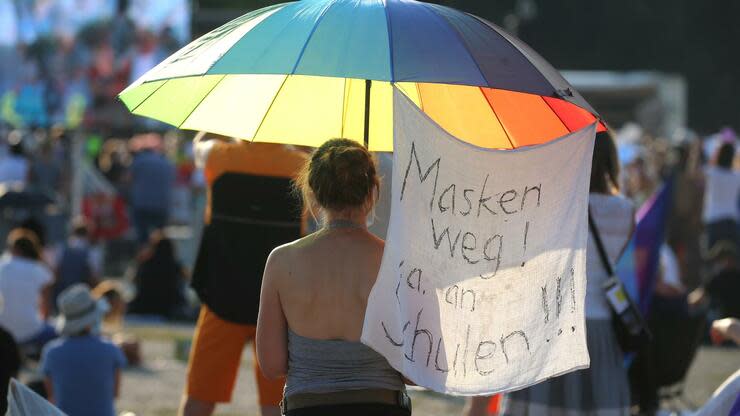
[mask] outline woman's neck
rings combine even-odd
[[[352,211],[334,212],[327,212],[325,215],[325,223],[328,228],[366,228],[366,221],[367,215],[364,211],[357,210]]]

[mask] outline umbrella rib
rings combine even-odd
[[[475,58],[472,54],[468,44],[466,43],[464,39],[460,33],[445,17],[440,15],[434,10],[438,6],[433,4],[425,3],[420,3],[425,7],[439,20],[451,30],[455,35],[455,36],[464,48],[471,60],[473,62],[481,77],[485,82],[487,86],[491,86],[490,82],[483,71]]]
[[[539,95],[541,96],[539,96],[542,100],[548,107],[553,112],[564,127],[568,132],[572,132],[572,130],[568,127],[560,116],[543,96]]]
[[[488,98],[485,94],[482,87],[477,87],[481,93],[485,101],[489,106],[492,112],[492,114],[501,127],[506,136],[506,137],[510,144],[512,149],[516,148],[506,128],[503,123],[498,116],[494,108],[492,103],[488,99]]]
[[[178,126],[178,128],[179,128],[186,123],[189,118],[194,112],[218,85],[225,79],[227,75],[223,75],[209,90],[199,101],[190,111],[188,114]]]
[[[498,27],[492,23],[482,18],[471,13],[464,13],[472,18],[482,26],[492,31],[508,43],[521,54],[533,69],[536,74],[544,80],[548,87],[553,90],[553,94],[557,92],[557,88],[555,84],[540,66],[544,63],[546,67],[551,65],[533,49],[528,45],[519,39],[509,34],[504,30]],[[507,89],[508,91],[523,92],[527,91]],[[553,68],[552,69],[562,78],[562,75]],[[520,44],[514,43],[516,39]]]
[[[422,97],[422,95],[419,88],[419,83],[417,82],[414,83],[416,89],[419,100],[419,106],[423,113],[424,110],[424,107]]]
[[[265,113],[253,136],[251,141],[254,141],[258,135],[259,131],[268,115],[276,100],[278,96],[282,90],[287,80],[290,75],[285,75],[285,77],[272,100]]]
[[[267,13],[276,13],[290,4],[295,2],[286,2],[271,5],[264,8],[247,13],[247,15],[253,14],[252,16],[239,24],[239,26],[249,23]],[[228,54],[229,50],[240,42],[252,31],[263,23],[265,19],[262,21],[257,23],[251,28],[244,33],[225,51],[210,64],[204,74],[209,74],[209,71],[212,69]],[[245,17],[245,15],[231,21],[230,23]],[[217,40],[214,44],[219,42]],[[268,19],[271,16],[267,16]],[[212,44],[209,49],[213,46]],[[208,33],[214,32],[212,31]],[[207,34],[203,36],[209,35]]]
[[[295,72],[299,64],[302,59],[308,44],[328,10],[330,8],[335,4],[336,0],[332,0],[332,1],[328,3],[317,19],[309,34],[306,39],[305,43],[303,45],[294,65],[293,69],[291,70],[291,74],[295,74]]]
[[[390,14],[388,8],[387,4],[387,0],[381,0],[386,17],[386,22],[388,41],[389,61],[390,77],[390,82],[395,82],[394,63],[392,41],[392,30]]]
[[[140,101],[134,108],[130,110],[130,112],[135,114],[135,111],[146,101],[150,98],[158,91],[167,83],[169,82],[169,79],[167,79],[153,91],[149,94],[148,93],[147,97]]]
[[[343,86],[342,115],[340,130],[340,137],[344,138],[344,126],[346,121],[347,93],[347,78],[344,78]]]

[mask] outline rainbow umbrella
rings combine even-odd
[[[344,137],[365,143],[371,151],[392,151],[393,135],[392,87],[396,86],[434,120],[453,135],[479,146],[504,149],[543,143],[592,123],[599,117],[586,101],[542,58],[521,41],[481,18],[439,5],[407,0],[306,0],[267,7],[242,16],[197,39],[142,76],[119,96],[132,113],[154,118],[184,129],[201,130],[249,140],[317,146],[329,138]]]

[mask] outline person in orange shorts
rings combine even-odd
[[[292,192],[292,180],[305,161],[306,153],[292,146],[219,139],[202,140],[202,134],[195,142],[195,157],[205,161],[204,170],[208,190],[204,229],[193,273],[192,286],[200,297],[202,304],[190,355],[186,390],[179,413],[183,416],[206,416],[212,414],[218,402],[230,402],[241,360],[241,354],[247,342],[254,342],[262,274],[267,257],[274,247],[300,238],[302,207]],[[264,377],[255,358],[255,373],[262,416],[281,415],[279,406],[283,392],[284,380],[269,380]]]

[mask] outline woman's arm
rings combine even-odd
[[[119,396],[121,380],[121,372],[120,368],[115,369],[114,382],[114,398],[118,398]]]
[[[53,300],[53,284],[48,284],[42,288],[40,295],[39,309],[41,317],[45,320],[49,318],[52,308]]]
[[[44,385],[46,392],[46,398],[50,403],[55,404],[53,390],[53,386],[50,376],[49,378],[48,376],[44,378]]]
[[[281,306],[277,284],[282,274],[283,261],[285,254],[285,247],[279,247],[272,252],[268,258],[265,268],[262,284],[257,326],[256,345],[258,360],[263,374],[269,379],[275,379],[283,376],[287,373],[288,367],[287,334],[287,322]]]

